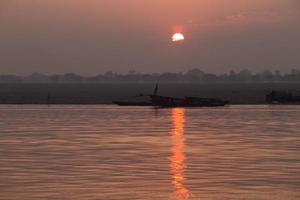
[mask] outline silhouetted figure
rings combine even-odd
[[[157,96],[158,94],[158,83],[157,83],[154,90],[154,96]]]

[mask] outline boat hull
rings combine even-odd
[[[287,105],[299,105],[300,103],[300,96],[295,96],[291,93],[287,92],[283,92],[273,91],[271,93],[267,94],[266,98],[266,102],[270,104]]]
[[[153,105],[161,107],[221,107],[227,105],[229,102],[218,99],[213,99],[201,98],[193,97],[177,98],[161,96],[153,95],[151,96],[150,97],[153,104]]]
[[[166,107],[221,107],[226,105],[230,103],[229,102],[219,99],[208,98],[190,97],[178,98],[158,95],[158,85],[156,85],[153,95],[138,95],[141,96],[146,96],[150,97],[150,101],[145,102],[134,102],[114,101],[113,103],[118,105],[121,106],[145,106]]]
[[[150,102],[126,102],[118,101],[114,101],[113,103],[118,105],[121,106],[152,106],[154,105]]]

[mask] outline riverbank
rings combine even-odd
[[[5,83],[0,85],[0,104],[84,104],[109,104],[114,100],[133,100],[137,94],[151,94],[154,88],[154,84],[148,83],[102,83],[93,84],[89,83],[81,84],[77,83],[59,84],[54,84],[28,83],[24,84],[18,83]],[[295,93],[300,93],[300,83],[161,83],[159,86],[159,94],[178,97],[188,96],[192,96],[212,98],[219,98],[230,101],[231,104],[265,104],[265,97],[270,91],[275,90],[289,91]]]

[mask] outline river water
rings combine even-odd
[[[101,200],[120,199],[124,200],[145,199],[164,199],[177,200],[202,199],[300,199],[300,106],[232,106],[221,108],[192,108],[156,109],[149,107],[119,107],[110,105],[104,106],[48,106],[29,105],[17,106],[1,105],[0,110],[0,200],[33,200],[44,199]]]

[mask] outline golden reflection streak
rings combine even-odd
[[[173,194],[176,199],[183,200],[188,200],[191,195],[190,191],[184,186],[185,177],[184,173],[185,167],[185,162],[186,158],[184,152],[185,142],[184,135],[185,113],[185,109],[183,108],[175,108],[173,109],[172,110],[172,120],[173,124],[172,135],[172,149],[171,149],[173,154],[171,158],[171,171],[173,175],[173,181],[172,181],[174,189],[174,194]]]

